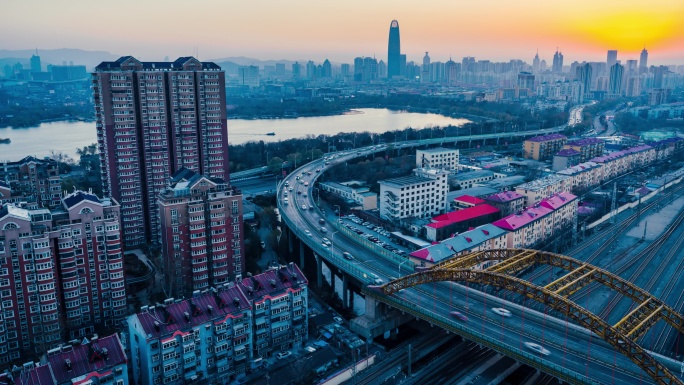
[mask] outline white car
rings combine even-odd
[[[277,357],[279,360],[284,359],[288,357],[292,354],[290,351],[285,351],[283,352],[279,352],[277,355]]]
[[[304,230],[304,233],[308,236],[312,236],[312,233],[308,230]]]
[[[301,206],[302,210],[307,210],[307,206],[304,204]]]
[[[511,317],[512,315],[512,313],[508,310],[504,308],[492,308],[491,310],[495,313],[501,316],[506,317]]]
[[[550,351],[547,349],[536,343],[530,342],[525,342],[524,345],[529,349],[542,355],[546,356],[550,355]]]

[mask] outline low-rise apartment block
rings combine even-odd
[[[27,202],[30,208],[56,208],[61,206],[62,191],[58,165],[57,161],[48,158],[40,159],[29,156],[17,162],[4,161],[0,166],[0,204],[9,203]]]
[[[580,159],[578,163],[585,162],[592,158],[599,156],[603,154],[605,147],[605,142],[603,139],[595,138],[585,138],[581,139],[567,142],[563,147],[565,149],[571,149],[580,152]]]
[[[447,171],[432,169],[415,169],[413,176],[402,177],[379,181],[380,187],[380,215],[382,219],[394,221],[410,217],[423,218],[444,213],[447,208],[446,194],[449,190],[447,182]]]
[[[567,141],[567,136],[560,134],[548,134],[550,135],[539,136],[528,139],[524,141],[524,147],[523,157],[526,159],[531,159],[541,161],[552,159],[553,155],[563,148],[563,147]]]
[[[553,160],[552,169],[555,171],[559,171],[572,166],[579,164],[581,161],[581,154],[579,151],[572,149],[563,149],[554,155]]]
[[[434,148],[435,149],[416,150],[416,168],[431,168],[449,171],[457,170],[460,162],[458,149]]]
[[[603,165],[604,169],[603,173],[604,177],[604,181],[625,173],[635,168],[649,164],[656,160],[656,149],[648,145],[640,145],[591,159],[591,161]]]
[[[585,162],[572,167],[567,168],[557,172],[558,175],[568,176],[569,191],[576,193],[584,192],[601,184],[604,179],[603,170],[603,165],[593,162]]]
[[[352,206],[356,206],[361,207],[362,210],[372,210],[378,208],[378,198],[377,194],[370,191],[368,187],[356,187],[358,188],[351,187],[345,184],[333,182],[322,182],[318,184],[322,191],[323,190],[339,196],[345,199]]]
[[[488,223],[500,218],[500,210],[487,204],[482,204],[476,206],[443,214],[433,217],[430,223],[425,226],[425,232],[426,238],[430,241],[440,241],[450,237],[455,234],[464,232],[471,228]]]
[[[222,179],[207,177],[182,167],[171,179],[169,187],[161,192],[158,198],[161,232],[162,253],[164,257],[165,286],[167,291],[175,296],[190,296],[193,291],[223,284],[241,274],[245,267],[242,225],[242,196]]]
[[[117,333],[106,337],[93,336],[92,339],[85,338],[73,341],[60,347],[47,351],[44,363],[29,362],[20,367],[16,366],[10,371],[0,374],[0,384],[25,384],[58,385],[70,384],[79,385],[129,385],[128,375],[127,356]]]
[[[250,359],[257,356],[266,357],[305,340],[308,326],[307,299],[307,280],[297,266],[291,263],[251,277],[240,278],[215,288],[195,292],[190,299],[167,299],[164,304],[142,307],[140,312],[127,318],[131,352],[131,366],[135,383],[144,384],[184,384],[190,382],[209,384],[228,384],[248,369]]]
[[[505,191],[484,197],[483,200],[490,205],[499,209],[502,216],[508,216],[524,209],[526,200],[525,196],[521,195],[514,191]]]
[[[549,196],[565,191],[569,191],[571,182],[567,176],[558,174],[551,174],[547,176],[518,186],[515,191],[519,194],[526,197],[525,206],[528,207],[536,203]]]
[[[4,268],[0,269],[0,296],[4,313],[2,327],[6,337],[0,340],[0,365],[19,358],[22,352],[42,352],[57,346],[64,337],[71,339],[91,334],[100,326],[110,327],[119,323],[125,318],[127,306],[122,253],[119,205],[112,199],[102,199],[79,190],[63,198],[61,208],[52,210],[44,209],[31,210],[11,204],[0,205],[0,263]]]
[[[471,252],[502,248],[506,247],[506,243],[507,231],[504,230],[491,224],[486,224],[446,239],[440,242],[415,251],[409,255],[409,259],[419,266],[430,267],[437,263],[449,258],[466,254]],[[479,268],[485,268],[489,266],[487,263]]]

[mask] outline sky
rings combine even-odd
[[[352,62],[355,56],[373,56],[386,61],[389,25],[392,19],[399,20],[402,51],[409,61],[420,61],[427,50],[433,61],[447,61],[451,55],[455,60],[468,56],[496,61],[505,61],[514,58],[531,62],[536,50],[549,64],[557,47],[563,53],[566,65],[574,61],[605,61],[607,49],[617,49],[619,60],[638,59],[642,47],[649,50],[649,64],[684,64],[684,0],[475,0],[340,0],[117,0],[109,1],[85,0],[17,0],[3,2],[0,18],[0,49],[40,49],[73,48],[108,51],[117,55],[133,55],[142,60],[159,60],[196,54],[202,60],[241,56],[263,59],[277,59]]]

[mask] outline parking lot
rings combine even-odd
[[[369,241],[378,245],[400,256],[405,256],[409,252],[406,249],[393,243],[390,239],[391,235],[388,231],[381,227],[369,222],[364,221],[353,214],[346,216],[341,216],[340,219],[341,224]]]

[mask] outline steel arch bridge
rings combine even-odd
[[[684,317],[662,301],[633,284],[607,271],[575,259],[562,255],[530,249],[496,249],[476,252],[452,258],[416,273],[399,278],[381,286],[369,287],[388,295],[410,287],[431,282],[450,281],[474,283],[505,289],[546,305],[562,313],[579,325],[592,331],[611,345],[619,352],[626,356],[652,377],[659,384],[684,384],[636,342],[649,328],[662,319],[681,332],[684,332]],[[613,326],[604,320],[569,299],[570,295],[593,282],[597,282],[632,299],[638,305]],[[513,276],[522,271],[535,265],[546,265],[563,269],[568,273],[543,287]],[[486,265],[487,261],[494,264],[484,269],[477,268]]]

